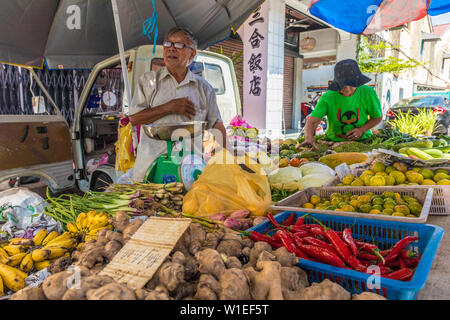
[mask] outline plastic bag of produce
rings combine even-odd
[[[115,166],[116,170],[123,171],[121,172],[126,172],[134,166],[135,160],[135,155],[130,150],[130,146],[133,142],[133,140],[130,123],[126,124],[127,125],[119,127],[119,138],[116,144],[116,161]]]
[[[227,151],[221,151],[210,159],[206,167],[197,180],[192,185],[189,191],[185,196],[183,200],[183,212],[192,214],[198,216],[209,216],[216,213],[222,213],[229,215],[236,210],[245,209],[251,212],[253,215],[260,216],[264,215],[271,204],[271,193],[269,183],[265,172],[262,166],[247,156],[242,156],[236,157],[232,155]]]
[[[296,167],[285,167],[283,168],[279,168],[271,172],[268,176],[268,177],[270,184],[282,183],[281,184],[292,182],[297,182],[302,178],[302,174],[300,170]]]

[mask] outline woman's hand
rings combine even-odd
[[[365,131],[363,129],[359,128],[355,128],[351,130],[346,134],[346,138],[350,140],[357,140],[361,138]]]
[[[300,147],[306,147],[311,146],[315,149],[318,150],[318,148],[316,144],[315,143],[314,139],[313,138],[311,139],[305,139],[300,145]]]

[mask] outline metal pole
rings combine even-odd
[[[119,15],[118,8],[116,0],[111,0],[115,25],[116,33],[118,44],[120,56],[122,72],[126,94],[128,101],[128,107],[131,103],[132,99],[129,81],[128,76],[128,68],[126,63],[124,50],[122,34]]]

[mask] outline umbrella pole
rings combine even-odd
[[[117,39],[121,63],[122,72],[124,83],[126,94],[128,101],[128,106],[130,105],[132,100],[129,80],[128,75],[128,68],[126,62],[124,50],[122,34],[119,15],[118,8],[116,0],[111,0],[115,25]]]

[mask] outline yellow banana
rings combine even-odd
[[[4,288],[3,281],[0,275],[0,297],[4,295]]]
[[[44,239],[41,244],[41,245],[45,246],[49,242],[59,236],[59,233],[57,231],[53,231],[49,233]]]
[[[76,223],[78,229],[82,229],[84,221],[86,217],[86,213],[83,212],[79,214],[77,218]]]
[[[4,250],[9,254],[7,255],[11,256],[24,252],[25,248],[24,246],[14,245],[8,245],[4,247]]]
[[[44,247],[44,249],[57,248],[63,248],[69,250],[71,250],[75,248],[77,244],[77,240],[73,238],[68,239],[64,240],[58,242],[52,243]]]
[[[33,268],[34,263],[31,256],[31,253],[28,253],[22,260],[19,267],[21,271],[26,272],[30,272]]]
[[[112,225],[109,225],[101,227],[95,229],[91,229],[88,233],[88,235],[89,235],[93,236],[97,234],[100,230],[105,229],[113,230],[113,226]]]
[[[77,224],[75,224],[71,222],[67,224],[66,227],[68,231],[74,233],[78,233],[79,231],[79,230],[76,225]]]
[[[25,282],[24,280],[28,275],[17,269],[6,265],[4,264],[0,264],[0,275],[3,281],[4,286],[13,291],[16,292],[24,288],[25,286]],[[23,274],[25,274],[25,277],[23,277]]]
[[[37,249],[33,251],[32,252],[32,260],[35,262],[40,262],[48,259],[48,258],[50,254],[50,250],[42,249]]]
[[[90,225],[93,220],[93,218],[97,215],[97,211],[96,210],[93,210],[89,211],[86,218],[83,223],[83,228],[89,228]]]
[[[84,242],[82,242],[78,244],[76,248],[77,251],[81,251],[84,245]]]
[[[16,245],[29,246],[33,245],[33,241],[32,239],[20,238],[12,238],[14,239],[10,239],[9,242],[10,245]]]
[[[52,262],[49,260],[45,260],[40,262],[35,262],[34,265],[36,270],[39,271],[48,267]]]
[[[27,254],[28,253],[20,253],[9,257],[8,260],[6,264],[12,267],[15,267],[19,265],[23,259]]]
[[[37,246],[41,245],[44,239],[46,238],[47,234],[47,229],[41,229],[41,230],[37,232],[33,239],[33,242],[35,246]]]
[[[55,238],[48,242],[45,246],[51,245],[55,243],[60,242],[60,241],[69,239],[73,237],[72,233],[68,232],[64,232],[64,233]]]
[[[95,221],[95,223],[92,223],[89,228],[89,231],[96,229],[98,229],[106,226],[110,224],[107,218],[104,219]]]
[[[50,248],[45,250],[50,250],[50,252],[49,254],[48,259],[54,259],[62,257],[68,250],[65,248]]]
[[[8,260],[9,256],[7,252],[2,248],[0,248],[0,263],[2,263],[6,264]]]

